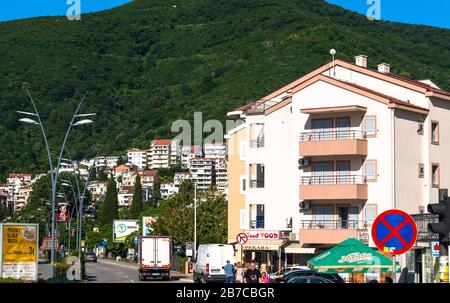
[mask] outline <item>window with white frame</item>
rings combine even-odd
[[[374,160],[366,160],[364,164],[364,169],[363,173],[366,178],[367,181],[376,181],[377,177],[377,172],[376,161]]]
[[[366,205],[364,209],[364,223],[370,225],[373,223],[376,217],[376,206],[372,205]]]
[[[366,136],[370,137],[371,136],[376,136],[376,116],[368,116],[363,119],[363,131],[364,131]]]

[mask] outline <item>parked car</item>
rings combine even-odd
[[[307,270],[298,270],[292,271],[286,274],[284,278],[284,283],[289,283],[289,279],[290,280],[294,278],[305,276],[315,276],[322,277],[333,282],[334,283],[345,283],[345,282],[342,278],[342,277],[337,274],[335,274],[319,273],[308,268]]]
[[[299,276],[289,280],[287,283],[299,283],[303,284],[308,283],[333,283],[333,282],[323,277],[319,276]]]
[[[298,270],[309,270],[309,267],[305,266],[294,266],[290,267],[286,267],[274,273],[271,273],[270,275],[270,279],[275,281],[278,282],[283,281],[284,279],[284,277],[287,273]]]
[[[90,252],[86,254],[86,262],[97,262],[97,257],[95,253],[91,252]]]
[[[209,282],[225,282],[226,278],[224,269],[223,268],[228,260],[231,264],[235,264],[236,260],[234,246],[227,244],[205,244],[199,246],[194,266],[193,280],[198,283],[200,282],[204,283]]]

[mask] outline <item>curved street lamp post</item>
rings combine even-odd
[[[87,95],[87,91],[83,96],[76,109],[69,124],[68,128],[65,134],[64,140],[61,147],[56,167],[53,170],[53,163],[45,129],[35,103],[28,89],[26,89],[34,110],[34,114],[30,112],[16,111],[20,114],[35,117],[37,121],[30,118],[22,118],[18,121],[30,124],[39,125],[43,136],[46,148],[50,170],[50,174],[52,186],[52,197],[51,201],[52,205],[51,220],[51,255],[50,259],[51,265],[51,276],[54,277],[55,249],[55,223],[56,191],[57,183],[61,161],[61,158],[70,132],[72,127],[92,123],[94,121],[87,119],[83,119],[75,122],[76,119],[95,115],[95,113],[91,114],[78,114],[81,106]]]

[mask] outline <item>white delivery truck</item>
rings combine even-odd
[[[138,261],[139,280],[144,280],[148,278],[161,278],[165,280],[170,280],[170,271],[172,267],[172,242],[171,237],[161,236],[144,236],[140,238]]]
[[[232,265],[234,265],[236,261],[235,249],[233,245],[225,244],[203,244],[205,245],[200,245],[197,251],[197,255],[195,261],[193,277],[194,282],[200,283],[213,282],[226,282],[226,277],[225,272],[223,268],[229,260]]]

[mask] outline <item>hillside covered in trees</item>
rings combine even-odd
[[[318,0],[136,0],[131,3],[114,9],[82,16],[81,21],[70,21],[63,17],[46,17],[0,23],[0,177],[11,171],[34,172],[48,168],[41,135],[37,127],[19,124],[16,110],[32,110],[22,86],[27,82],[42,114],[55,155],[76,103],[85,91],[89,91],[83,112],[98,112],[94,124],[72,131],[68,146],[74,158],[93,156],[97,150],[94,146],[103,144],[102,154],[122,153],[127,147],[147,147],[151,139],[160,136],[172,136],[169,129],[173,120],[180,119],[192,120],[194,111],[203,111],[203,119],[226,119],[226,112],[249,101],[254,100],[330,60],[329,49],[334,48],[338,50],[338,58],[352,61],[354,56],[360,54],[368,54],[370,68],[381,62],[391,63],[393,71],[417,79],[430,78],[444,89],[450,89],[450,30],[369,20],[365,17]]]

